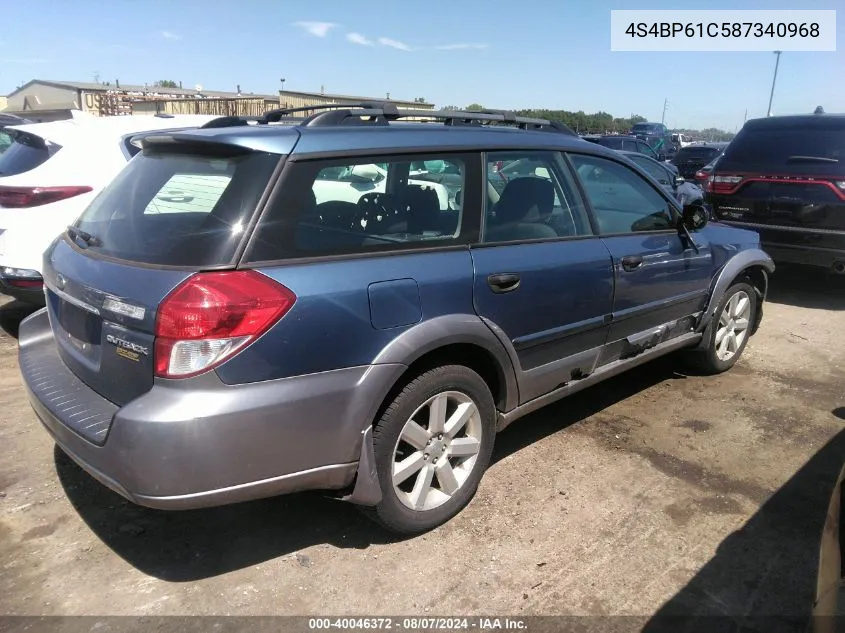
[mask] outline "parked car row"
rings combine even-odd
[[[153,119],[144,127],[25,127],[16,130],[15,141],[44,159],[34,168],[1,180],[3,239],[4,279],[38,282],[46,306],[20,324],[19,364],[33,408],[58,445],[96,479],[136,503],[166,510],[211,506],[315,488],[359,506],[390,529],[403,533],[422,532],[446,521],[469,503],[489,462],[497,430],[547,404],[662,355],[679,351],[707,373],[730,370],[759,326],[773,261],[760,247],[758,233],[709,222],[699,194],[664,161],[602,147],[548,121],[468,111],[458,124],[453,113],[430,112],[428,122],[403,122],[403,113],[390,105],[329,106],[304,120],[290,121],[291,111],[274,111],[259,119]]]

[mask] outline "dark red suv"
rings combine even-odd
[[[822,114],[773,117],[748,121],[727,149],[710,176],[707,196],[717,220],[758,231],[764,248],[775,261],[804,264],[828,268],[839,274],[845,274],[845,115]]]

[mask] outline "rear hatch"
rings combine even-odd
[[[686,179],[694,179],[695,173],[714,159],[720,152],[718,149],[709,147],[687,147],[679,150],[671,162],[678,168],[680,175]]]
[[[728,148],[717,164],[710,178],[709,195],[717,217],[727,220],[824,232],[845,230],[845,117],[809,117],[802,122],[790,121],[788,125],[744,128]]]
[[[122,405],[151,389],[155,375],[156,315],[161,302],[173,289],[196,272],[233,268],[255,211],[281,155],[207,142],[175,142],[171,136],[149,143],[97,197],[77,221],[45,254],[44,272],[47,306],[59,353],[65,364],[87,385],[114,404]]]

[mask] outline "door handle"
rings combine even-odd
[[[644,258],[641,256],[626,256],[621,259],[621,263],[622,267],[625,271],[631,272],[639,268],[643,263]]]
[[[503,293],[515,290],[520,286],[520,275],[513,273],[500,273],[498,274],[492,274],[487,277],[487,282],[494,293]]]

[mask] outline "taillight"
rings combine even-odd
[[[734,192],[742,181],[744,177],[736,175],[712,175],[708,181],[710,185],[709,190],[714,193],[730,193]]]
[[[93,190],[90,186],[63,186],[41,187],[26,187],[0,186],[0,207],[15,208],[26,208],[39,206],[74,197],[81,194],[87,193]]]
[[[43,279],[41,275],[38,271],[30,269],[22,269],[11,267],[3,267],[0,271],[5,282],[10,286],[27,289],[37,289],[43,287]]]
[[[708,177],[708,173],[700,170],[695,172],[694,179],[697,180],[706,180]]]
[[[286,314],[296,302],[296,295],[286,287],[255,271],[227,271],[195,274],[174,289],[162,302],[157,312],[155,334],[155,375],[164,378],[185,378],[205,372],[218,365],[252,342]]]

